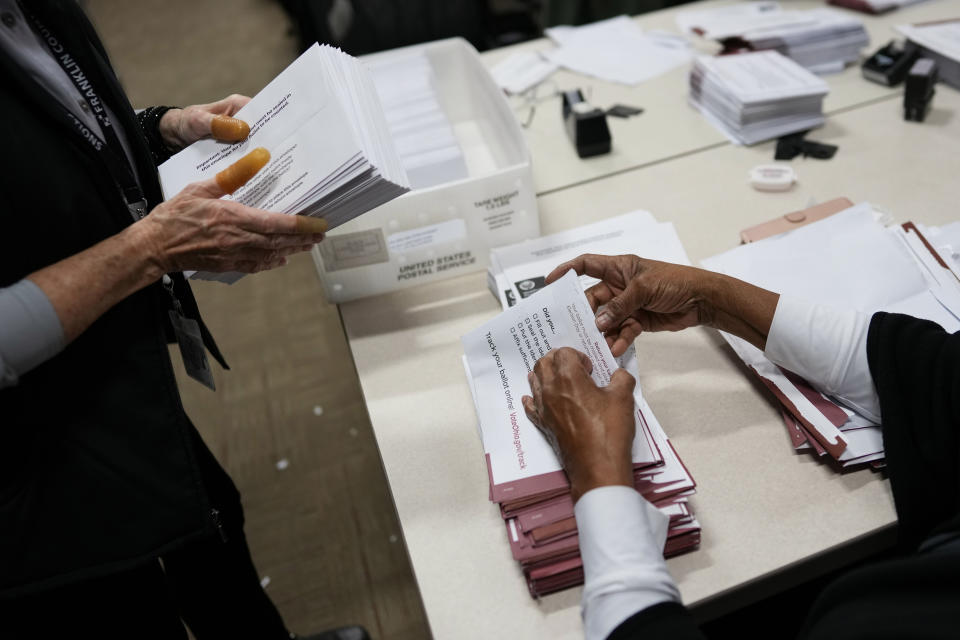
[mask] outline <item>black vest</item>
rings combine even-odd
[[[170,298],[158,282],[134,294],[107,312],[60,354],[20,377],[19,385],[0,390],[0,597],[39,589],[128,568],[213,530],[210,508],[197,466],[198,455],[206,454],[182,407],[168,352]],[[133,221],[105,165],[75,132],[60,123],[60,105],[4,55],[0,54],[0,155],[0,287],[9,286],[30,273],[79,252],[117,233]],[[145,140],[94,30],[73,1],[49,0],[29,4],[68,47],[117,117],[117,127],[125,132],[136,161],[136,171],[151,208],[162,200],[157,174]],[[199,320],[196,303],[185,280],[175,277],[176,292],[187,314]],[[207,348],[222,364],[222,359],[204,327]]]

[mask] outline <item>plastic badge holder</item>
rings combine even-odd
[[[395,63],[404,56],[425,56],[432,68],[437,98],[456,135],[466,168],[466,177],[414,190],[335,229],[312,252],[328,300],[337,303],[385,293],[488,268],[490,248],[519,242],[541,235],[529,152],[515,116],[473,47],[463,39],[454,38],[367,56],[362,59],[375,70],[377,65]]]
[[[796,181],[797,177],[795,172],[790,166],[773,164],[775,165],[761,165],[754,168],[750,171],[749,178],[750,184],[756,189],[762,191],[786,191],[790,189]]]

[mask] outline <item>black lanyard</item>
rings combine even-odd
[[[99,124],[105,141],[82,122],[73,112],[64,107],[65,119],[83,139],[87,141],[103,161],[120,190],[134,220],[139,220],[146,215],[147,202],[137,182],[120,140],[101,100],[89,79],[83,72],[75,58],[68,52],[58,38],[33,14],[18,2],[24,14],[30,18],[38,35],[67,76],[73,83]]]

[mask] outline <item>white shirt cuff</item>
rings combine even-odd
[[[880,423],[880,405],[869,369],[866,350],[866,343],[870,320],[869,316],[852,310],[842,311],[826,306],[814,304],[781,294],[766,343],[765,356],[774,363],[804,378],[820,391],[833,396],[853,410],[877,424]]]
[[[680,602],[680,593],[666,567],[663,551],[670,519],[633,489],[625,486],[609,486],[594,489],[583,495],[574,506],[579,535],[579,542],[585,577],[585,583],[582,600],[582,612],[586,640],[603,640],[624,621],[639,611],[662,602]]]

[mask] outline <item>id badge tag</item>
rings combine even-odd
[[[214,391],[215,387],[212,371],[207,357],[200,330],[197,321],[185,317],[176,311],[170,310],[169,315],[186,371],[189,376]]]

